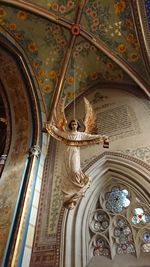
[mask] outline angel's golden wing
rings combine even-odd
[[[67,122],[64,111],[65,107],[65,103],[66,97],[63,98],[62,97],[57,106],[55,117],[55,124],[57,128],[63,131],[66,131],[66,128],[65,130],[67,123]]]
[[[96,123],[96,115],[91,104],[90,103],[87,99],[87,98],[84,97],[85,109],[85,115],[86,113],[84,121],[85,128],[85,132],[93,134],[96,134],[98,130]]]

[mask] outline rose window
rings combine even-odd
[[[128,191],[125,189],[121,190],[117,187],[113,187],[111,192],[106,193],[105,197],[107,201],[106,204],[106,208],[110,211],[115,213],[119,213],[125,208],[129,206],[130,202],[131,201],[127,198],[128,194]]]

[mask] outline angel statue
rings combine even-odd
[[[57,109],[56,114],[54,121],[55,121],[55,125],[51,124],[46,124],[46,129],[48,133],[58,140],[66,144],[62,162],[61,185],[61,189],[63,193],[64,199],[63,203],[64,207],[70,209],[74,208],[77,203],[84,195],[86,191],[89,187],[92,180],[82,172],[80,164],[80,147],[85,145],[102,143],[106,148],[109,144],[109,140],[108,137],[104,135],[94,134],[97,129],[96,124],[96,117],[93,110],[91,105],[88,100],[84,97],[86,115],[85,117],[84,124],[85,128],[84,132],[79,131],[81,127],[81,123],[76,119],[71,120],[68,125],[68,131],[66,127],[67,123],[64,113],[64,107],[65,99],[63,99],[61,104],[59,104],[59,109]]]

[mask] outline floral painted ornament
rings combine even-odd
[[[128,195],[128,191],[125,189],[121,190],[117,187],[113,187],[111,192],[106,193],[105,198],[107,200],[106,204],[106,208],[110,211],[114,213],[118,213],[122,212],[122,210],[130,205],[130,201],[127,197]]]

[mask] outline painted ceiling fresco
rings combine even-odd
[[[4,1],[0,0],[4,4],[0,4],[0,25],[11,34],[24,50],[29,59],[31,65],[35,74],[45,105],[45,109],[48,114],[50,108],[53,95],[59,85],[59,81],[61,77],[68,48],[71,50],[69,56],[68,65],[62,82],[62,94],[67,96],[67,104],[74,98],[74,91],[76,97],[88,88],[93,86],[98,83],[108,82],[107,83],[131,84],[135,83],[127,73],[114,61],[94,44],[89,38],[98,40],[99,45],[104,44],[107,49],[116,57],[123,60],[131,70],[143,79],[146,84],[150,82],[149,77],[145,68],[140,46],[138,40],[137,35],[132,16],[129,0],[92,0],[88,1],[64,0],[37,0],[23,1],[27,6],[30,1],[33,5],[35,12],[30,13],[29,11],[18,8],[14,5],[5,4]],[[78,24],[79,33],[74,35],[75,39],[74,45],[70,49],[70,41],[72,37],[71,27],[73,22]],[[43,12],[49,12],[49,19],[36,14],[36,6],[40,6]],[[58,22],[50,20],[52,13],[58,16]],[[65,22],[69,26],[65,27]],[[82,33],[87,37],[86,39]]]
[[[57,78],[67,47],[68,42],[70,33],[66,30],[57,25],[50,22],[34,15],[18,9],[14,8],[6,7],[2,6],[1,10],[4,14],[3,19],[2,26],[6,28],[14,37],[23,48],[28,56],[34,71],[42,93],[46,107],[49,107],[51,94],[55,87]]]
[[[33,0],[27,1],[27,0],[24,2],[29,2],[40,6],[45,8],[57,16],[59,16],[64,17],[64,18],[73,22],[75,21],[76,11],[77,13],[78,6],[77,2],[80,2],[76,0],[54,0]]]
[[[75,44],[72,56],[70,60],[70,64],[66,76],[66,80],[64,86],[64,93],[67,97],[68,101],[74,98],[74,88],[76,88],[75,93],[77,96],[86,91],[90,87],[94,87],[98,82],[102,82],[108,81],[122,83],[128,83],[132,84],[133,82],[127,74],[114,62],[107,56],[98,49],[83,38],[82,37],[78,37]]]
[[[90,1],[86,4],[82,18],[81,23],[86,30],[86,31],[90,32],[95,35],[100,39],[112,50],[121,57],[125,59],[132,67],[138,71],[139,69],[143,70],[143,75],[145,75],[144,69],[144,65],[141,59],[140,47],[137,39],[129,3],[131,1],[125,1],[103,0],[99,1],[93,0],[95,1]]]
[[[64,17],[65,18],[73,22],[75,21],[75,17],[78,7],[77,1],[78,2],[80,1],[76,0],[54,0],[56,1],[50,0],[41,0],[43,1],[37,0],[32,0],[30,1],[25,1],[27,2],[31,2],[38,5],[43,7],[47,9],[54,14],[58,16]]]

